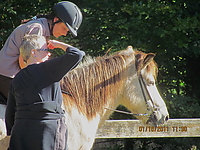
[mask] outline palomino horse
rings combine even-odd
[[[120,51],[110,56],[98,57],[95,59],[89,59],[81,64],[76,68],[68,73],[61,81],[61,87],[63,91],[63,108],[65,111],[66,123],[68,127],[68,150],[90,150],[92,147],[97,129],[109,116],[112,112],[111,109],[115,109],[120,104],[121,104],[128,108],[131,112],[135,114],[138,119],[143,121],[144,124],[154,125],[155,126],[164,124],[168,119],[169,115],[166,106],[157,89],[155,82],[157,71],[156,65],[153,59],[155,55],[151,53],[150,54],[146,54],[139,51],[134,51],[130,45],[126,50]]]

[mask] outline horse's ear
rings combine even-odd
[[[130,50],[134,51],[132,46],[128,46],[126,49],[126,50]]]
[[[155,54],[153,53],[148,53],[144,59],[143,58],[143,63],[141,69],[139,70],[141,70],[150,64],[155,56]]]

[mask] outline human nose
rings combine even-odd
[[[66,36],[68,32],[69,31],[63,31],[63,35]]]

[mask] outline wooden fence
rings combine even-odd
[[[106,121],[98,130],[96,136],[96,138],[100,139],[107,138],[147,138],[168,137],[200,137],[200,118],[195,118],[197,119],[170,119],[162,126],[155,127],[142,124],[141,121],[137,120],[106,120]]]

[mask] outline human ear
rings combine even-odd
[[[34,49],[31,50],[31,55],[32,57],[36,57],[36,52],[35,54],[36,50]]]
[[[58,21],[59,19],[60,18],[54,17],[54,22]]]

